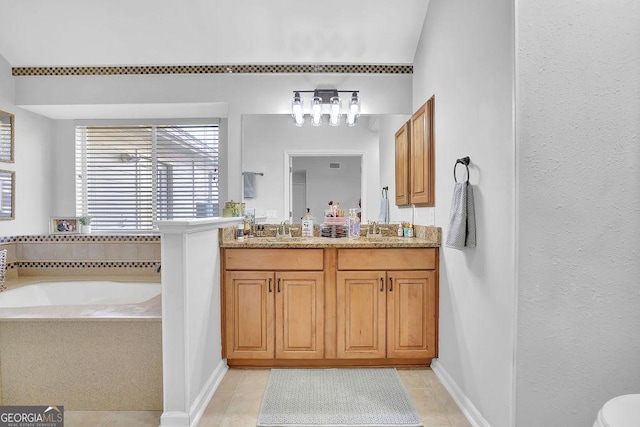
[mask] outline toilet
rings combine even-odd
[[[599,412],[593,427],[636,427],[640,426],[640,394],[630,394],[618,396],[605,403]]]

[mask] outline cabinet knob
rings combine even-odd
[[[381,285],[380,292],[384,292],[384,278],[381,277],[380,279]]]

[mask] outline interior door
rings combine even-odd
[[[301,223],[301,218],[306,214],[307,200],[306,172],[302,171],[297,171],[292,173],[292,222],[297,224]]]

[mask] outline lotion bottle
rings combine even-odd
[[[302,236],[305,237],[313,237],[314,221],[314,220],[310,213],[310,209],[308,207],[304,218],[302,220]]]

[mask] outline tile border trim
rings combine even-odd
[[[127,261],[123,262],[113,261],[16,261],[11,268],[27,269],[30,268],[107,268],[154,268],[158,263],[157,261]]]
[[[96,76],[113,75],[146,75],[169,74],[265,74],[312,73],[369,74],[413,74],[413,65],[379,64],[230,64],[226,65],[155,65],[133,66],[75,66],[53,67],[12,67],[12,76],[67,76],[90,75]]]
[[[48,242],[160,242],[160,235],[82,235],[78,234],[74,235],[59,235],[51,234],[49,235],[37,235],[15,236],[0,236],[0,244],[17,243]]]

